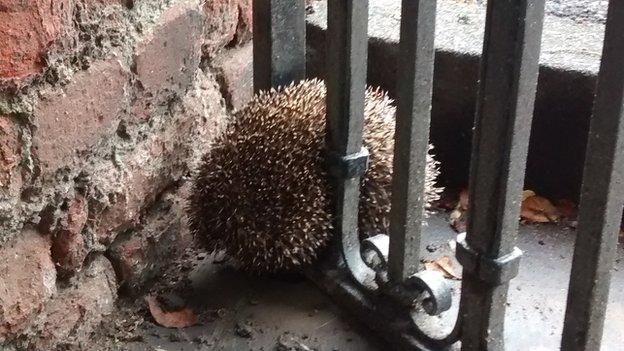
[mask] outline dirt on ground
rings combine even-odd
[[[120,299],[116,311],[107,318],[93,336],[89,350],[159,351],[212,350],[270,350],[287,351],[330,350],[355,350],[370,351],[383,349],[384,344],[356,322],[344,316],[343,312],[315,287],[301,276],[263,277],[250,276],[238,271],[222,253],[210,254],[202,250],[191,248],[164,270],[149,289],[142,293]],[[166,324],[189,326],[179,328],[162,326]],[[147,302],[147,298],[153,298],[151,308]]]

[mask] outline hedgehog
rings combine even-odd
[[[327,172],[325,158],[326,122],[325,103],[326,89],[323,81],[314,79],[257,94],[247,106],[236,112],[223,134],[217,138],[211,150],[203,156],[195,173],[187,207],[190,229],[195,239],[199,240],[209,251],[224,250],[242,270],[253,273],[292,273],[312,263],[331,238],[333,220],[331,179]],[[361,181],[358,224],[360,236],[365,237],[388,232],[391,195],[395,108],[387,93],[375,88],[368,88],[366,92],[363,134],[363,144],[369,151],[369,166]],[[438,198],[441,190],[434,184],[438,173],[438,164],[431,155],[431,147],[427,157],[425,203],[430,204]]]

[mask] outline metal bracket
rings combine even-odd
[[[481,280],[492,285],[500,285],[509,281],[514,278],[518,273],[522,251],[516,246],[509,254],[496,258],[490,258],[478,253],[469,246],[466,240],[466,232],[457,236],[456,255],[457,259],[466,271],[476,276]]]
[[[354,153],[342,156],[330,151],[327,155],[328,167],[331,175],[337,178],[344,179],[355,178],[353,177],[363,176],[366,172],[368,165],[369,151],[365,148],[363,146],[359,152]]]

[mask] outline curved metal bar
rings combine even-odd
[[[436,349],[448,347],[454,344],[460,340],[462,332],[463,320],[461,311],[461,307],[456,319],[455,324],[449,334],[441,338],[437,338],[430,335],[421,329],[418,325],[417,321],[410,314],[409,318],[412,322],[412,326],[413,330],[411,331],[418,340]]]
[[[354,280],[361,286],[370,291],[376,291],[379,289],[379,285],[376,281],[377,273],[366,264],[362,258],[359,238],[357,232],[353,233],[349,233],[343,232],[341,239],[341,250],[346,264]]]
[[[366,84],[368,5],[368,0],[330,0],[328,4],[327,101],[328,150],[345,161],[356,158],[362,147],[362,131],[364,115],[364,104]],[[360,179],[360,174],[351,174],[347,172],[336,178],[335,206],[336,210],[336,232],[340,237],[341,250],[347,267],[355,281],[366,290],[377,290],[379,285],[375,282],[376,272],[366,265],[361,256],[357,222]]]

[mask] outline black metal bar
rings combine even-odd
[[[591,121],[584,170],[577,235],[570,281],[561,350],[572,351],[588,350],[600,350],[604,322],[608,299],[611,273],[616,255],[618,232],[624,198],[623,187],[624,149],[624,71],[621,66],[624,61],[624,1],[610,1],[609,5],[601,66],[598,81],[593,114]]]
[[[401,74],[398,81],[397,92],[397,109],[393,166],[392,205],[390,224],[390,238],[388,271],[390,279],[394,282],[401,283],[418,271],[421,230],[423,218],[426,159],[429,145],[429,133],[433,79],[434,58],[435,52],[434,45],[436,10],[436,0],[402,0],[400,49],[398,64],[398,70]]]
[[[255,92],[289,84],[305,78],[306,71],[305,66],[306,59],[305,54],[306,47],[305,0],[253,0],[253,53],[254,87]]]
[[[362,136],[367,63],[367,44],[368,0],[328,0],[327,93],[328,150],[339,159],[362,152]],[[367,266],[361,258],[357,224],[360,176],[353,177],[336,179],[336,233],[341,239],[342,250],[345,261],[354,279],[367,288],[376,289],[375,272]]]
[[[460,312],[463,318],[462,341],[462,350],[504,350],[504,319],[509,279],[513,277],[518,264],[519,252],[515,247],[522,187],[533,111],[538,71],[538,62],[545,0],[498,0],[488,2],[479,94],[473,139],[470,182],[470,216],[466,240],[458,243],[458,258],[464,267],[464,276]]]

